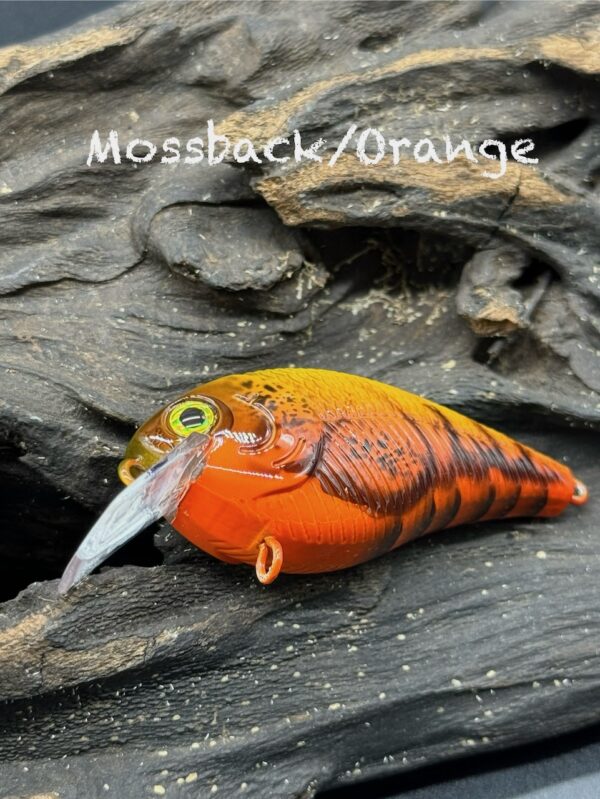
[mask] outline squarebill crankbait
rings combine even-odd
[[[467,523],[510,517],[557,516],[570,504],[581,505],[587,500],[587,489],[564,465],[458,413],[408,392],[365,378],[323,370],[284,368],[227,376],[196,387],[145,422],[134,435],[119,466],[120,479],[129,486],[112,502],[83,542],[64,574],[58,590],[66,591],[139,530],[163,515],[192,543],[224,562],[254,564],[259,581],[272,583],[280,572],[311,573],[342,569],[376,557],[424,534]]]

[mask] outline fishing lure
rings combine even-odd
[[[225,562],[253,564],[260,582],[270,584],[280,572],[313,573],[346,568],[378,556],[427,533],[472,522],[504,518],[559,515],[569,504],[581,505],[587,500],[587,489],[566,466],[452,410],[415,395],[366,378],[324,370],[280,368],[223,377],[194,388],[146,421],[131,439],[117,473],[128,487],[116,498],[89,533],[66,570],[58,590],[64,592],[101,562],[107,555],[156,518],[167,516],[174,528],[200,548]]]

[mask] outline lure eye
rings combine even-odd
[[[181,437],[186,437],[193,432],[200,433],[207,433],[215,425],[217,417],[214,408],[207,403],[197,400],[188,400],[179,404],[170,411],[168,418],[168,423],[174,433]]]

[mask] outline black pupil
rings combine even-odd
[[[187,408],[181,412],[179,420],[186,429],[192,429],[203,425],[207,419],[205,413],[201,408],[195,407]]]

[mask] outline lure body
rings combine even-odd
[[[427,533],[477,521],[520,516],[552,516],[560,514],[570,503],[583,504],[588,492],[566,466],[456,412],[405,391],[361,377],[315,369],[274,369],[224,377],[197,387],[148,420],[133,437],[119,471],[125,483],[157,461],[193,429],[208,434],[213,442],[200,477],[190,484],[171,524],[195,545],[223,561],[255,564],[260,581],[271,582],[279,572],[312,573],[341,569],[369,560]]]

